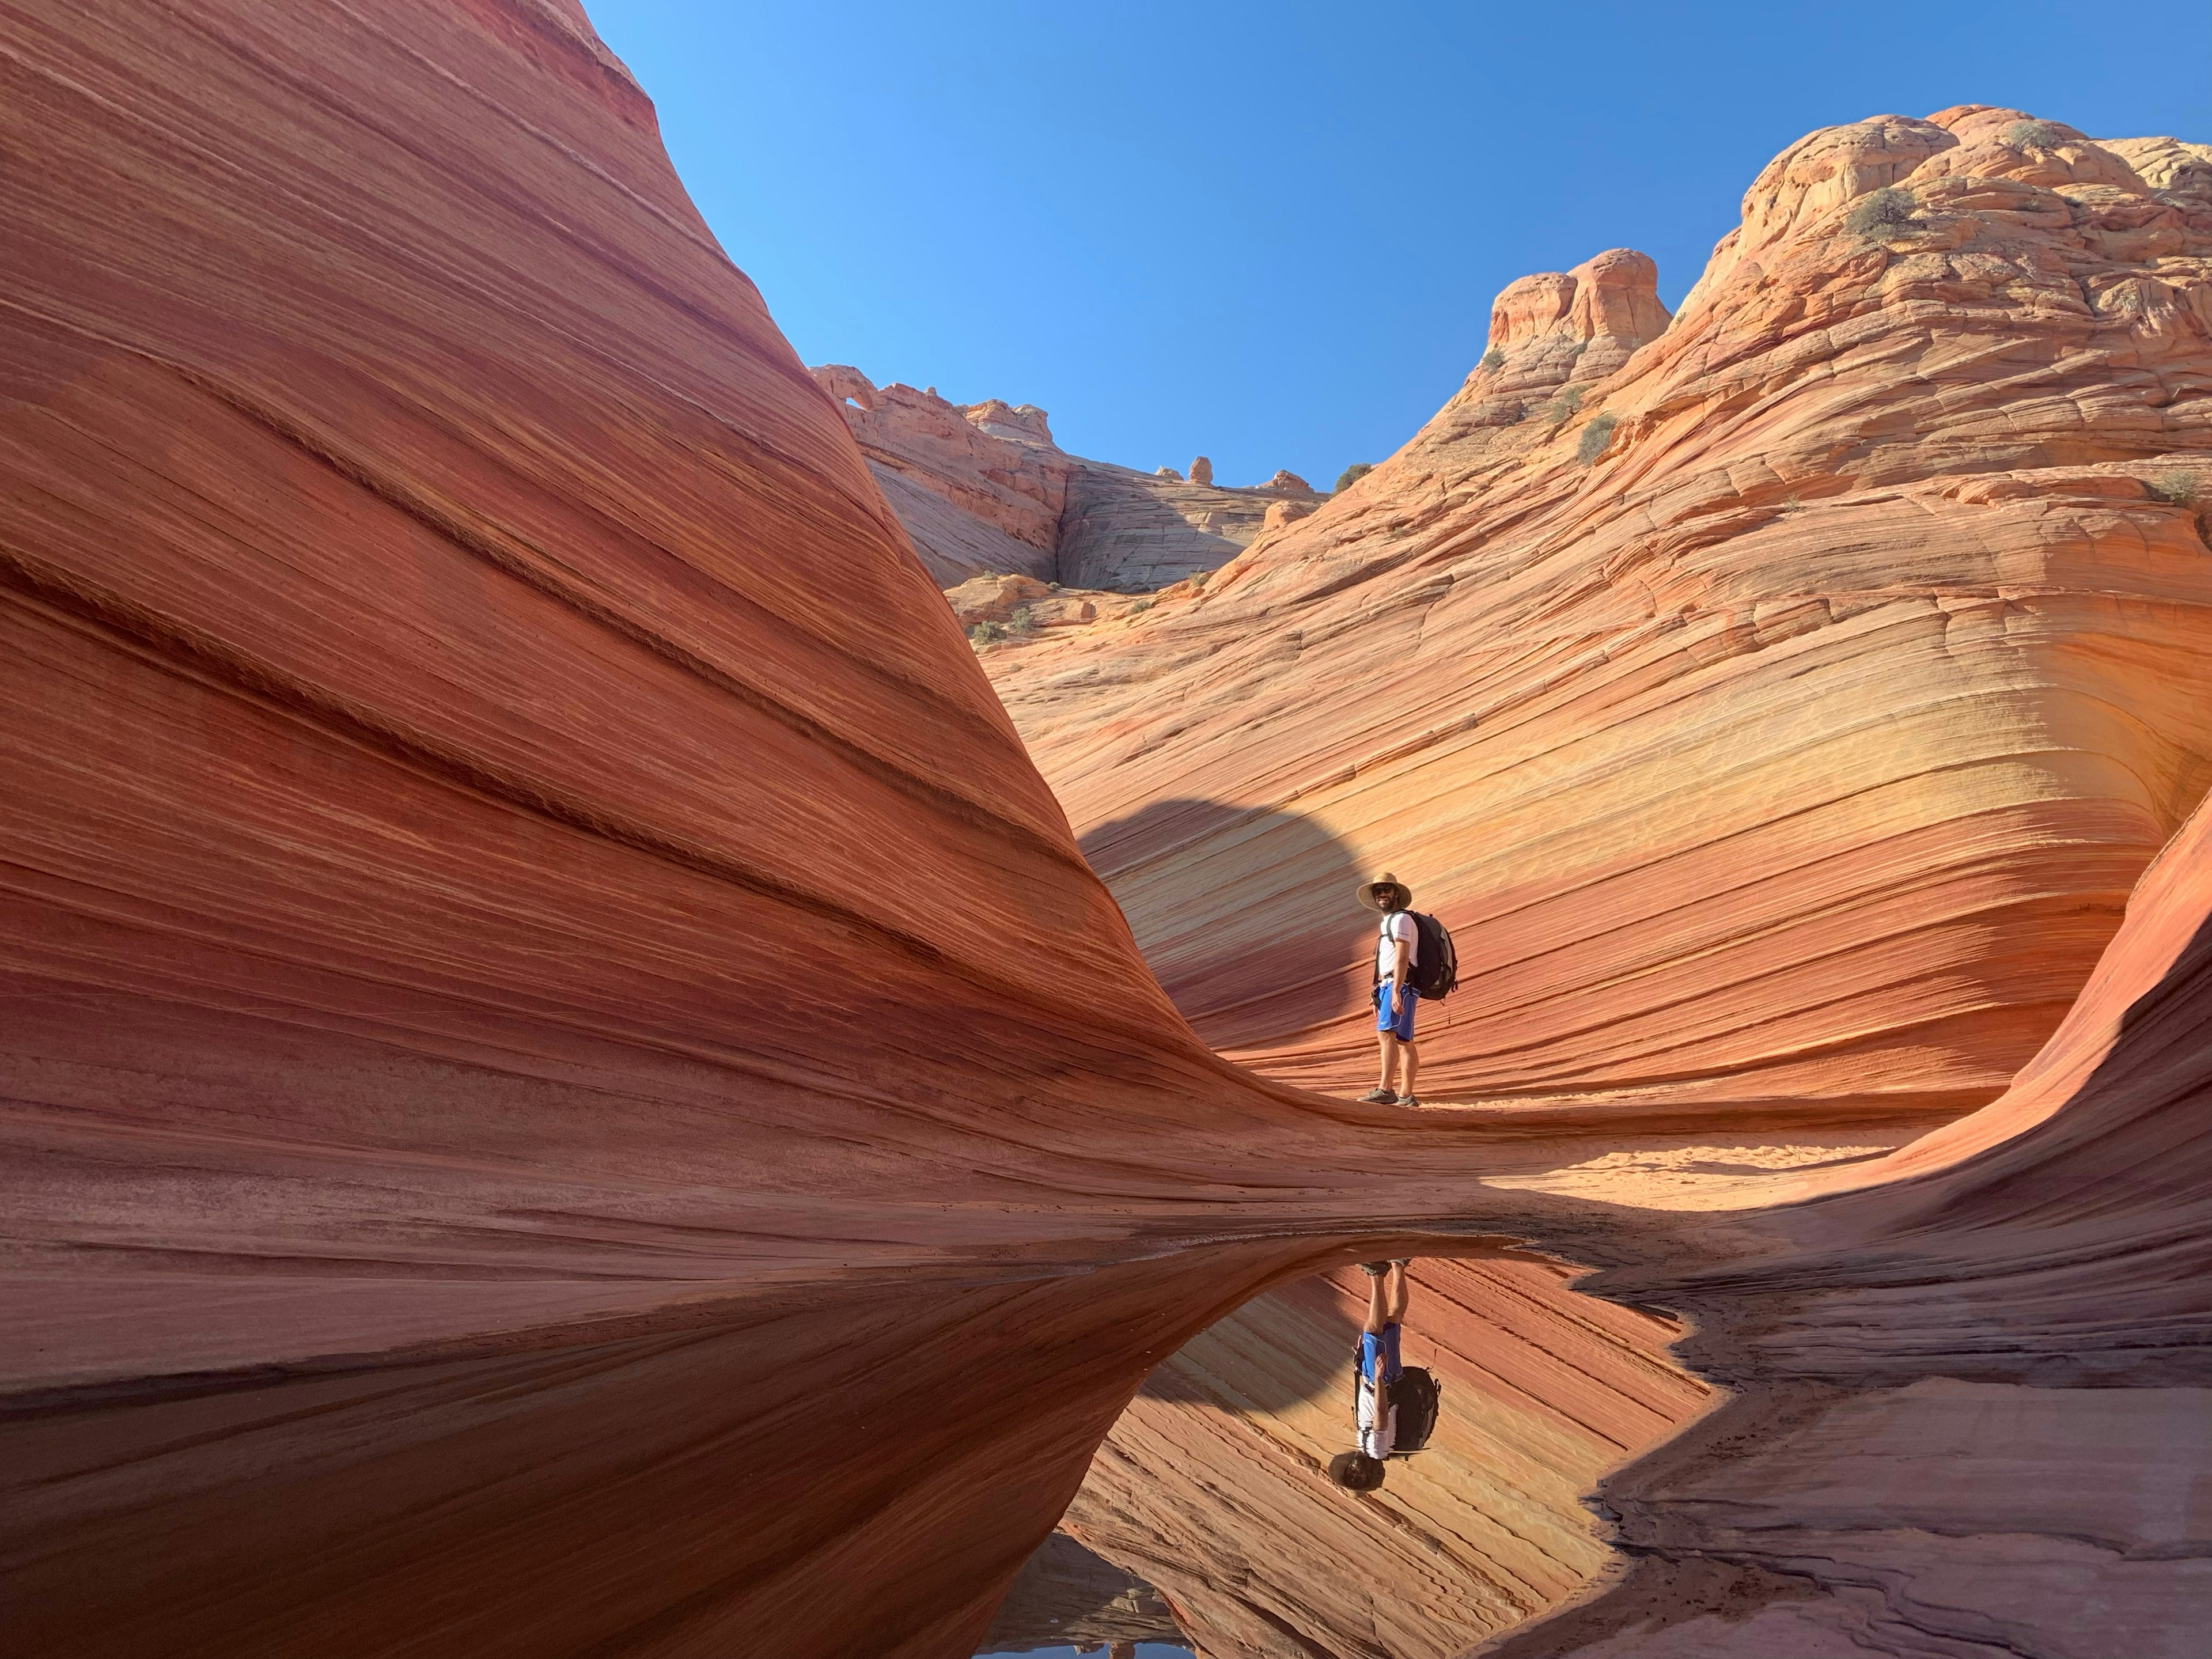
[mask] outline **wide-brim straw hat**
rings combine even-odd
[[[1395,889],[1401,896],[1401,905],[1411,905],[1412,890],[1390,872],[1385,871],[1371,881],[1363,884],[1357,890],[1358,902],[1364,907],[1379,912],[1390,908],[1377,901],[1378,890],[1388,887]]]

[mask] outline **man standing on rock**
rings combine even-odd
[[[1358,1449],[1338,1455],[1328,1465],[1329,1478],[1338,1485],[1354,1491],[1374,1491],[1382,1484],[1385,1463],[1396,1445],[1398,1410],[1390,1393],[1402,1372],[1400,1348],[1401,1325],[1408,1302],[1407,1258],[1360,1264],[1370,1282],[1370,1301],[1358,1352],[1354,1411]]]
[[[1415,1091],[1419,1054],[1413,1038],[1415,1006],[1419,997],[1412,976],[1419,958],[1419,929],[1409,910],[1412,891],[1388,871],[1356,890],[1361,905],[1382,913],[1376,948],[1374,996],[1380,1054],[1380,1079],[1377,1088],[1359,1098],[1367,1103],[1419,1105]]]

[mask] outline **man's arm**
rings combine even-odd
[[[1392,992],[1394,1002],[1401,998],[1403,988],[1408,981],[1408,959],[1410,946],[1408,939],[1397,934],[1394,926],[1395,951],[1394,965],[1391,975]]]

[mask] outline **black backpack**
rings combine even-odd
[[[1434,1429],[1440,1410],[1441,1386],[1431,1372],[1423,1367],[1402,1367],[1398,1376],[1389,1384],[1389,1405],[1397,1412],[1392,1455],[1411,1454],[1425,1449]],[[1354,1408],[1357,1413],[1362,1349],[1355,1348],[1353,1371]]]
[[[1396,1412],[1396,1431],[1393,1446],[1394,1455],[1414,1453],[1425,1449],[1437,1424],[1441,1401],[1441,1386],[1428,1370],[1418,1367],[1406,1367],[1389,1386],[1389,1399]]]
[[[1413,988],[1424,1000],[1441,1001],[1456,988],[1456,953],[1449,932],[1431,914],[1408,912],[1416,925],[1418,945],[1411,977]]]

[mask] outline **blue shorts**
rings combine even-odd
[[[1378,1032],[1389,1032],[1403,1042],[1413,1040],[1415,1006],[1419,994],[1411,984],[1403,985],[1398,997],[1393,999],[1389,994],[1389,985],[1388,981],[1376,983],[1373,992],[1376,1012],[1376,1029]]]
[[[1381,1334],[1362,1332],[1359,1363],[1361,1374],[1371,1379],[1376,1376],[1376,1362],[1379,1350],[1382,1363],[1381,1382],[1386,1388],[1398,1378],[1402,1370],[1400,1356],[1401,1326],[1395,1322],[1386,1325]]]

